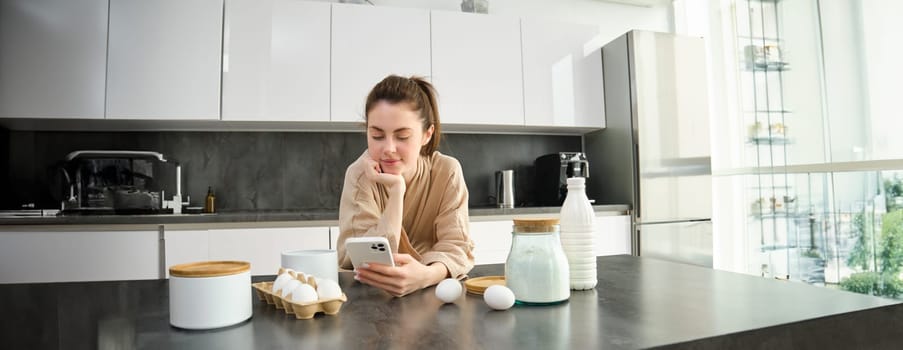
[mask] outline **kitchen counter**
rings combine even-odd
[[[40,216],[0,217],[0,225],[138,225],[244,223],[290,222],[306,222],[313,226],[336,225],[338,218],[338,209],[311,209],[309,210],[259,210],[225,211],[214,214],[180,214],[158,215],[100,215]],[[556,214],[560,211],[560,207],[522,207],[510,209],[490,208],[471,208],[469,212],[471,217],[475,221],[496,219],[523,215],[546,214]],[[629,209],[629,205],[594,205],[596,212],[614,215],[625,215]]]
[[[415,349],[517,349],[618,349],[655,347],[707,349],[784,348],[898,348],[903,342],[903,305],[899,301],[661,261],[629,256],[599,257],[599,284],[595,290],[574,292],[568,302],[552,306],[517,306],[507,311],[491,311],[479,296],[468,294],[453,304],[442,305],[431,288],[397,299],[378,290],[355,282],[349,272],[340,273],[340,283],[349,299],[336,316],[319,315],[310,320],[297,320],[253,297],[253,317],[247,322],[221,329],[205,331],[184,331],[169,326],[168,284],[166,280],[0,285],[0,348],[143,348],[234,349],[295,348],[315,349],[384,348]],[[470,276],[503,274],[503,265],[476,266]],[[273,279],[268,275],[253,280]]]

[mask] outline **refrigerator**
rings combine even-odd
[[[584,145],[593,177],[588,179],[587,191],[604,203],[629,203],[631,207],[631,241],[633,254],[708,267],[712,267],[712,188],[708,92],[704,42],[702,38],[635,30],[623,35],[602,47],[606,128],[584,135]]]

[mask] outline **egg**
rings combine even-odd
[[[299,284],[291,293],[291,298],[292,302],[297,303],[308,303],[312,302],[317,301],[318,297],[317,292],[313,287],[307,284]]]
[[[300,280],[304,283],[310,284],[314,286],[318,285],[320,281],[320,278],[312,275],[306,275],[305,274],[304,279],[298,279]]]
[[[288,272],[284,272],[278,276],[277,277],[272,286],[273,287],[273,291],[274,293],[278,293],[284,286],[287,282],[293,279],[293,278]]]
[[[515,299],[514,293],[507,287],[500,285],[492,285],[485,290],[483,296],[484,300],[489,307],[495,310],[506,310],[513,306]]]
[[[448,278],[450,279],[445,279],[438,284],[435,290],[435,295],[441,300],[445,303],[451,303],[458,299],[461,295],[463,290],[460,282],[456,279]]]
[[[332,280],[323,278],[324,279],[316,279],[317,285],[316,291],[320,299],[333,299],[340,298],[342,294],[342,291],[338,283]]]
[[[280,294],[282,298],[286,298],[292,291],[300,285],[302,284],[300,281],[292,279],[285,283],[285,284],[281,290]]]
[[[306,276],[303,272],[299,271],[292,271],[292,276],[297,279],[302,280],[306,280]]]

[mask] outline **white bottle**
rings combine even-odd
[[[594,248],[595,213],[586,195],[585,188],[585,178],[579,177],[567,178],[568,192],[560,213],[560,238],[563,250],[568,259],[570,271],[570,286],[572,290],[585,290],[595,288],[597,281],[596,259]]]

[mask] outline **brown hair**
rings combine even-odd
[[[422,77],[414,76],[407,78],[394,75],[389,75],[374,86],[367,97],[365,108],[365,121],[369,112],[378,102],[385,101],[393,104],[400,103],[408,103],[415,112],[419,113],[424,133],[428,130],[430,126],[434,127],[431,140],[421,148],[420,155],[429,155],[438,149],[440,140],[440,125],[436,91],[434,87]]]

